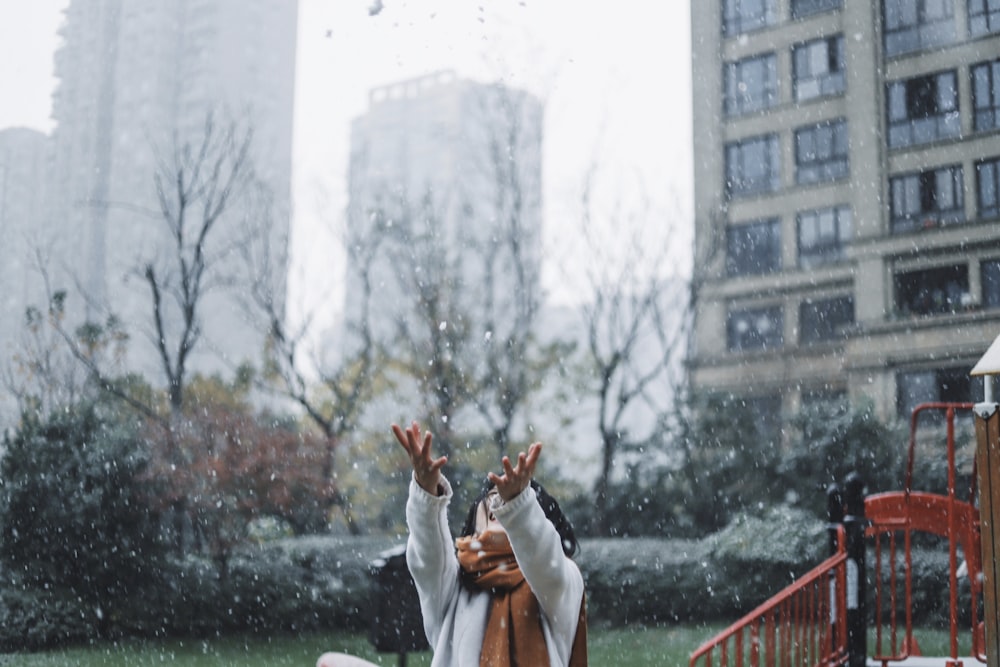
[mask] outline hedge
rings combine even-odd
[[[377,594],[369,568],[378,555],[405,542],[405,536],[288,538],[247,548],[231,556],[225,577],[211,561],[193,557],[172,561],[144,597],[131,601],[128,613],[109,621],[115,636],[201,636],[252,631],[280,633],[330,629],[367,630]],[[784,509],[764,519],[741,517],[723,531],[703,540],[672,540],[649,538],[583,539],[577,560],[586,580],[590,624],[608,626],[731,621],[753,608],[823,559],[827,543],[823,523]],[[0,643],[8,651],[98,639],[93,611],[50,591],[4,590],[0,592]],[[921,618],[933,619],[940,613],[930,602],[946,599],[941,592],[947,585],[939,555],[916,556],[914,584]]]

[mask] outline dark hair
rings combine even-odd
[[[547,519],[552,523],[560,537],[563,550],[566,556],[571,557],[578,553],[579,546],[572,526],[569,520],[563,513],[557,501],[537,481],[533,480],[529,483],[535,491],[538,502],[542,508]],[[470,507],[462,530],[461,537],[473,536],[476,531],[476,518],[478,507],[485,499],[493,485],[487,482],[482,490]]]

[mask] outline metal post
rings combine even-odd
[[[867,623],[865,551],[865,526],[863,481],[859,473],[853,472],[846,478],[846,510],[844,518],[847,558],[847,609],[846,614],[849,667],[865,667],[867,660]]]
[[[839,530],[843,524],[844,514],[843,495],[838,485],[832,483],[827,490],[828,531],[829,541],[828,549],[830,556],[836,555],[840,549]],[[837,570],[833,570],[829,576],[828,589],[830,633],[831,647],[838,644],[841,636],[837,628],[844,628],[845,619],[837,617],[840,612],[837,595]]]
[[[833,484],[828,487],[827,492],[828,529],[829,543],[829,555],[835,555],[838,551],[839,547],[838,540],[838,530],[844,519],[844,504],[843,495],[838,484]]]
[[[977,403],[974,409],[977,440],[976,464],[978,477],[983,577],[984,620],[987,664],[991,666],[1000,665],[1000,622],[996,605],[1000,602],[1000,565],[997,561],[996,541],[1000,539],[1000,411],[996,402]]]

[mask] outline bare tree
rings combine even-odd
[[[465,306],[468,294],[464,293],[460,251],[445,235],[444,204],[436,200],[434,192],[426,191],[415,209],[404,198],[398,204],[398,213],[391,228],[385,227],[393,235],[386,251],[391,263],[395,267],[404,302],[393,319],[395,348],[390,363],[417,383],[427,411],[427,419],[438,425],[436,436],[439,453],[450,456],[454,450],[456,437],[453,431],[457,416],[468,405],[472,364],[470,338],[473,323]]]
[[[271,238],[266,229],[270,221],[266,216],[259,218],[262,228],[250,236],[250,242],[243,249],[247,266],[251,267],[250,314],[260,321],[260,328],[267,333],[268,346],[263,388],[286,397],[298,405],[321,432],[326,442],[321,475],[331,485],[335,476],[336,450],[346,436],[358,429],[361,416],[371,400],[377,382],[375,365],[379,350],[371,329],[370,307],[373,289],[372,271],[381,240],[380,233],[371,233],[361,227],[348,225],[345,243],[355,254],[359,275],[361,313],[348,324],[351,334],[350,349],[331,363],[314,355],[307,344],[316,316],[315,312],[306,313],[303,322],[293,327],[286,318],[283,295],[276,292],[284,283],[278,276],[286,262],[273,260],[282,254],[270,246]],[[339,505],[347,518],[348,527],[356,532],[359,526],[352,520],[348,501],[333,488],[328,496],[331,506]]]
[[[538,387],[541,378],[555,362],[555,357],[539,347],[536,330],[541,300],[540,264],[541,260],[541,106],[534,97],[508,88],[499,82],[480,98],[483,118],[495,120],[487,125],[488,138],[484,180],[493,190],[491,208],[488,213],[495,225],[494,232],[482,240],[480,261],[484,267],[482,284],[477,286],[484,339],[481,349],[482,359],[470,390],[472,400],[488,427],[499,458],[506,454],[515,423],[531,393]]]
[[[386,229],[394,235],[387,252],[409,309],[396,319],[396,341],[410,350],[410,368],[429,400],[429,413],[449,434],[453,418],[469,409],[478,416],[498,457],[505,455],[526,402],[556,358],[538,342],[536,329],[541,300],[541,148],[542,104],[536,97],[498,83],[489,86],[469,85],[467,98],[477,121],[464,128],[459,140],[467,150],[460,151],[465,169],[453,182],[437,183],[419,192],[419,202],[406,201],[409,193],[383,194],[382,201],[391,201],[396,223]]]
[[[371,272],[360,271],[355,285],[385,286],[385,291],[371,295],[375,324],[369,329],[378,350],[374,372],[388,387],[414,387],[422,417],[434,423],[437,446],[446,454],[455,450],[459,428],[471,449],[503,455],[514,437],[531,391],[538,385],[548,356],[536,345],[535,331],[540,302],[541,218],[541,106],[535,97],[499,85],[485,86],[465,81],[450,81],[470,120],[444,127],[437,123],[427,127],[428,140],[440,141],[442,159],[426,172],[414,161],[410,143],[372,134],[371,145],[352,146],[348,226],[366,230],[367,243],[348,243],[351,265],[372,264]],[[370,162],[398,152],[398,164]],[[348,301],[360,291],[349,283]],[[347,318],[359,316],[348,306]]]
[[[95,389],[118,399],[153,422],[167,429],[168,423],[161,415],[152,401],[136,395],[131,378],[121,372],[129,337],[116,315],[109,310],[102,321],[88,320],[75,327],[71,324],[68,305],[69,293],[63,289],[55,289],[50,278],[48,256],[36,247],[34,263],[42,284],[45,306],[28,306],[25,313],[25,333],[20,349],[13,357],[13,363],[4,369],[4,381],[20,403],[21,409],[34,409],[46,414],[58,408],[72,405]]]
[[[61,407],[76,403],[87,391],[87,376],[65,343],[65,292],[60,292],[49,299],[47,308],[30,305],[24,310],[19,341],[10,358],[4,360],[0,375],[3,385],[15,401],[19,414],[33,412],[46,416]],[[89,352],[92,356],[102,352],[103,345],[92,339]],[[51,294],[51,288],[47,287],[46,291]]]
[[[597,428],[600,444],[600,470],[595,486],[595,528],[600,535],[609,532],[609,495],[616,465],[624,451],[648,448],[659,439],[658,427],[681,383],[683,359],[692,322],[687,281],[683,277],[664,273],[670,251],[665,242],[650,238],[650,231],[670,223],[651,214],[648,200],[639,197],[640,204],[631,214],[619,201],[601,222],[617,236],[619,244],[595,232],[594,169],[589,170],[583,194],[582,234],[588,243],[591,260],[587,274],[590,298],[582,311],[586,342],[585,349],[586,362],[593,379],[592,390],[597,402]],[[643,409],[649,418],[642,420],[637,416]],[[662,240],[671,235],[660,234]]]
[[[220,222],[252,180],[252,166],[249,154],[253,135],[252,130],[240,130],[234,121],[220,128],[210,112],[206,117],[200,141],[192,142],[175,137],[171,153],[161,160],[154,176],[154,181],[160,217],[170,241],[168,261],[148,260],[142,268],[142,275],[149,288],[154,345],[165,376],[171,410],[177,414],[182,408],[190,355],[197,345],[202,332],[202,311],[205,296],[209,291],[226,283],[227,276],[219,267],[240,241],[225,238]],[[221,236],[221,243],[212,243]]]
[[[173,416],[182,412],[190,358],[200,341],[205,300],[212,290],[231,284],[239,268],[231,259],[239,248],[250,242],[246,236],[256,230],[242,222],[259,202],[250,196],[262,187],[254,178],[250,155],[253,134],[251,129],[240,129],[235,121],[219,125],[213,112],[208,112],[198,138],[185,140],[175,132],[170,152],[160,157],[152,177],[157,208],[153,210],[135,202],[111,201],[90,202],[96,207],[126,210],[133,216],[153,223],[152,235],[168,242],[158,244],[152,255],[141,260],[134,269],[149,289],[150,318],[148,332],[164,375],[169,409]],[[43,318],[86,372],[89,384],[116,397],[149,418],[168,426],[158,404],[148,396],[137,396],[123,379],[123,349],[129,338],[111,303],[98,303],[77,280],[77,289],[87,305],[87,313],[105,313],[99,321],[91,316],[80,327],[70,327],[66,307],[67,291],[51,287],[48,277],[48,262],[38,261],[46,293],[46,313],[38,309],[28,311],[35,329]],[[34,364],[45,363],[36,332]],[[117,355],[98,354],[112,345]],[[228,215],[233,221],[222,222]]]

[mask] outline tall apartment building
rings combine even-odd
[[[535,296],[540,288],[541,234],[541,166],[543,107],[538,99],[523,91],[461,79],[452,72],[442,71],[370,90],[368,111],[352,121],[348,193],[348,225],[352,236],[346,280],[345,323],[357,322],[362,304],[361,272],[369,262],[363,247],[379,244],[370,268],[374,287],[372,326],[379,339],[394,336],[394,320],[411,306],[399,281],[406,280],[404,266],[416,259],[401,261],[399,251],[431,235],[439,251],[425,273],[448,266],[453,281],[460,284],[455,294],[468,298],[467,308],[475,308],[492,298],[496,304]],[[521,271],[522,294],[515,294],[510,287],[515,271]],[[487,297],[479,286],[486,280],[493,283],[495,292]],[[516,236],[518,257],[512,257],[510,239]]]
[[[47,139],[46,134],[26,128],[0,129],[0,312],[5,314],[0,320],[0,360],[9,360],[23,325],[25,308],[39,296],[32,288],[34,262],[32,248],[42,214],[44,197],[43,192]]]
[[[290,220],[292,130],[298,0],[72,0],[66,10],[54,66],[58,84],[53,100],[52,157],[48,227],[61,287],[69,289],[71,302],[95,318],[100,308],[109,307],[123,320],[131,335],[129,354],[132,369],[156,373],[155,349],[147,337],[151,329],[151,296],[140,271],[145,264],[170,258],[169,240],[159,209],[154,178],[158,168],[169,163],[175,148],[188,142],[196,152],[210,113],[218,136],[233,122],[240,131],[253,130],[251,161],[274,205],[269,231],[281,310],[284,306],[285,261]],[[248,323],[246,311],[231,294],[217,289],[202,304],[203,329],[193,370],[213,371],[260,357],[264,335]],[[238,202],[215,236],[229,234],[241,217],[254,213]]]
[[[700,283],[690,377],[694,387],[743,395],[765,414],[791,414],[803,403],[835,396],[870,397],[883,417],[908,414],[914,404],[928,400],[968,400],[982,395],[967,373],[1000,331],[1000,5],[990,0],[692,0],[696,247]]]

